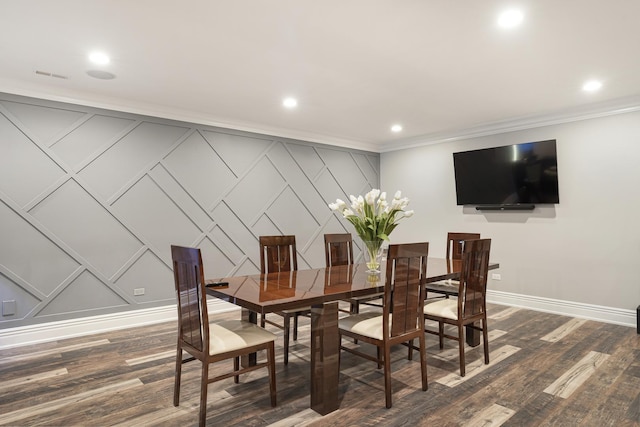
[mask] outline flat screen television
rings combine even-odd
[[[526,204],[559,204],[556,140],[548,140],[453,153],[457,201],[457,205],[481,205],[516,206]]]

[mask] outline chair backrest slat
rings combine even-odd
[[[426,278],[426,270],[429,244],[425,242],[389,246],[387,261],[383,316],[384,316],[383,327],[387,336],[396,337],[423,328],[424,285]],[[391,314],[391,328],[387,332],[389,320]]]
[[[483,313],[486,308],[486,291],[490,251],[491,243],[491,239],[479,239],[475,240],[466,240],[463,254],[460,281],[459,315],[461,315],[465,318]]]
[[[474,240],[482,238],[479,233],[471,233],[449,232],[447,235],[447,241],[446,258],[449,259],[459,260],[462,259],[463,248],[465,240]]]
[[[335,233],[333,234],[324,234],[325,248],[326,267],[353,264],[353,245],[351,233]]]
[[[199,249],[175,246],[171,246],[178,311],[179,329],[179,339],[198,351],[203,352],[208,349],[208,339],[209,335],[208,318],[201,253]]]
[[[259,240],[260,244],[260,255],[261,273],[265,273],[289,271],[297,271],[297,252],[295,239],[295,235],[287,235],[283,236],[260,236]]]

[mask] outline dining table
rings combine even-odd
[[[338,325],[339,312],[338,307],[339,301],[384,292],[386,276],[384,260],[378,273],[369,273],[365,263],[279,272],[207,279],[205,284],[207,295],[221,299],[242,307],[242,319],[257,324],[257,316],[289,309],[311,307],[310,404],[311,409],[323,415],[339,409],[338,387],[340,340]],[[462,261],[428,257],[426,283],[449,279],[458,279]],[[243,360],[243,364],[255,364],[256,360],[254,355]],[[500,264],[491,262],[488,269],[496,269]]]

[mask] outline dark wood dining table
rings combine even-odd
[[[229,286],[219,287],[207,286],[207,294],[227,301],[242,307],[242,319],[257,323],[257,314],[264,314],[302,307],[311,307],[311,361],[310,408],[323,415],[339,409],[338,389],[340,345],[338,327],[338,302],[352,297],[364,296],[378,293],[384,291],[385,275],[385,264],[383,261],[380,274],[368,274],[366,264],[359,264],[274,273],[218,278],[207,280],[207,284],[218,282],[227,282]],[[456,279],[459,275],[461,264],[459,260],[449,260],[442,258],[429,258],[427,268],[427,283],[448,279]],[[243,364],[255,364],[255,355],[253,359],[243,360]],[[499,263],[490,263],[489,269],[499,268]]]

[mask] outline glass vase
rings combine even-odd
[[[364,247],[364,252],[365,262],[367,266],[367,272],[372,273],[380,273],[380,264],[382,256],[383,250],[382,243],[383,245],[383,240],[365,241],[363,239]]]

